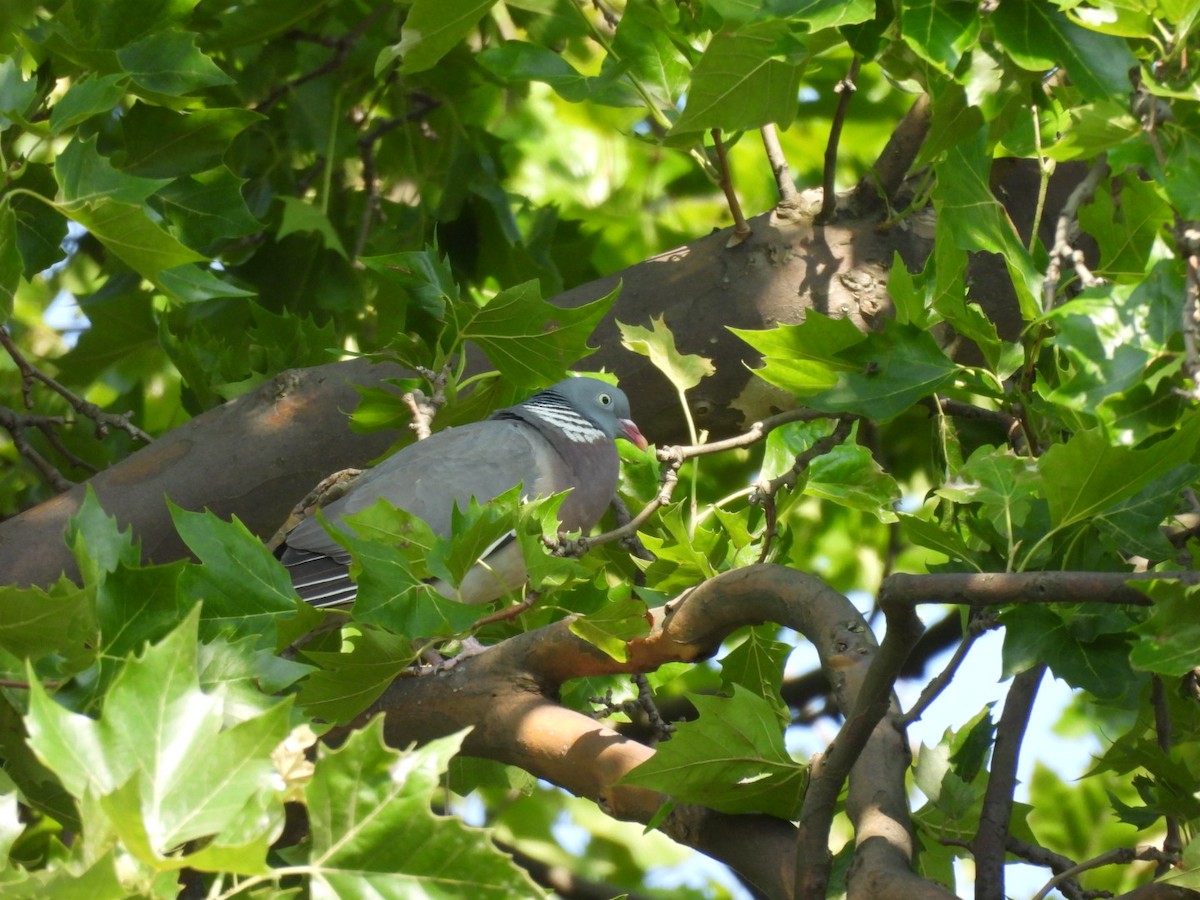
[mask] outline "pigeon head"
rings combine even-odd
[[[536,405],[540,399],[564,402],[594,425],[610,439],[626,439],[640,449],[646,449],[647,441],[631,418],[628,398],[621,389],[600,380],[584,377],[566,379],[533,396],[525,403]]]

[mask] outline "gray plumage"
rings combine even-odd
[[[600,520],[615,494],[620,462],[614,440],[622,437],[644,448],[647,442],[631,420],[627,397],[617,388],[593,378],[575,378],[560,382],[517,405],[497,412],[487,420],[444,430],[397,452],[358,478],[344,495],[321,510],[327,522],[339,528],[342,518],[370,507],[381,498],[424,519],[438,534],[449,535],[453,505],[465,509],[471,496],[484,503],[521,482],[525,497],[547,496],[570,489],[559,511],[562,531],[588,530]],[[353,600],[356,590],[348,575],[349,555],[313,516],[294,527],[277,552],[301,597],[318,606],[340,605]],[[439,592],[468,603],[487,603],[524,582],[524,563],[515,540],[499,543],[466,577],[456,593],[449,585],[438,584]]]

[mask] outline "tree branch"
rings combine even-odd
[[[837,212],[837,197],[835,189],[835,180],[840,137],[852,95],[857,91],[856,81],[861,64],[861,58],[856,54],[852,59],[847,75],[834,86],[834,91],[840,95],[831,123],[830,130],[824,157],[822,206],[814,221],[819,224],[827,224],[835,219]]]
[[[906,753],[902,734],[889,723],[869,728],[869,718],[880,705],[887,711],[891,674],[906,651],[900,647],[906,629],[898,621],[892,647],[876,648],[864,620],[846,599],[816,578],[780,566],[760,565],[726,572],[696,587],[668,606],[651,612],[655,623],[648,637],[628,643],[628,659],[618,662],[570,632],[571,618],[510,638],[441,676],[398,679],[362,717],[385,713],[385,734],[391,742],[423,741],[473,725],[463,752],[509,763],[595,801],[613,817],[648,822],[666,798],[651,790],[619,784],[621,777],[655,751],[561,705],[555,700],[560,684],[572,678],[651,671],[668,662],[692,662],[713,655],[725,637],[740,627],[772,621],[795,629],[813,641],[826,671],[832,673],[839,706],[852,711],[831,755],[834,768],[851,768],[849,811],[863,856],[853,876],[857,884],[890,884],[875,900],[951,896],[912,873],[904,780]],[[766,816],[729,816],[699,807],[677,806],[661,827],[668,835],[729,864],[771,897],[792,898],[796,862],[796,829],[789,823]],[[854,748],[862,733],[861,756]]]
[[[1003,712],[998,725],[991,766],[978,829],[972,844],[976,867],[976,897],[980,900],[1005,900],[1005,854],[1013,803],[1013,796],[1021,747],[1038,689],[1047,669],[1045,663],[1040,663],[1014,677],[1006,698]]]
[[[895,129],[873,167],[872,173],[860,181],[854,192],[851,201],[855,210],[865,210],[877,207],[882,202],[889,206],[893,205],[900,188],[909,170],[912,166],[928,133],[931,121],[931,100],[927,94],[921,94],[914,102],[908,112]]]
[[[733,219],[733,232],[726,247],[734,247],[741,243],[752,233],[743,213],[734,187],[725,145],[720,129],[713,128],[711,132],[718,164],[719,184],[724,194]]]
[[[775,180],[778,194],[777,210],[782,214],[794,211],[798,204],[798,192],[792,178],[789,166],[782,150],[774,124],[766,124],[760,130],[765,152]]]

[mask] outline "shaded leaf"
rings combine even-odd
[[[748,690],[735,686],[732,698],[692,695],[691,699],[701,716],[697,721],[681,723],[671,741],[657,745],[656,754],[626,775],[621,782],[659,790],[684,803],[696,803],[730,813],[762,812],[790,819],[798,813],[808,778],[808,767],[791,759],[783,743],[783,726],[772,704]]]

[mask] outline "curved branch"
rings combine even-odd
[[[627,660],[617,661],[570,632],[571,618],[509,639],[440,676],[396,680],[364,716],[384,713],[387,740],[399,744],[423,741],[473,725],[463,751],[517,766],[595,801],[613,817],[649,822],[666,798],[656,792],[619,783],[623,776],[655,751],[557,702],[558,687],[565,681],[580,677],[653,671],[667,662],[690,662],[713,655],[727,636],[742,626],[772,621],[804,633],[815,645],[841,707],[852,712],[826,763],[827,771],[851,770],[848,809],[857,832],[859,852],[851,895],[877,899],[951,896],[910,872],[911,849],[904,782],[906,761],[902,734],[889,723],[872,727],[867,716],[888,707],[890,677],[907,651],[900,646],[905,629],[898,621],[892,646],[876,647],[864,619],[844,597],[816,578],[776,565],[758,565],[723,573],[688,592],[667,607],[652,611],[654,626],[646,638],[629,642]],[[797,830],[788,822],[764,815],[726,815],[699,806],[677,806],[660,827],[671,837],[729,864],[770,897],[793,898]]]

